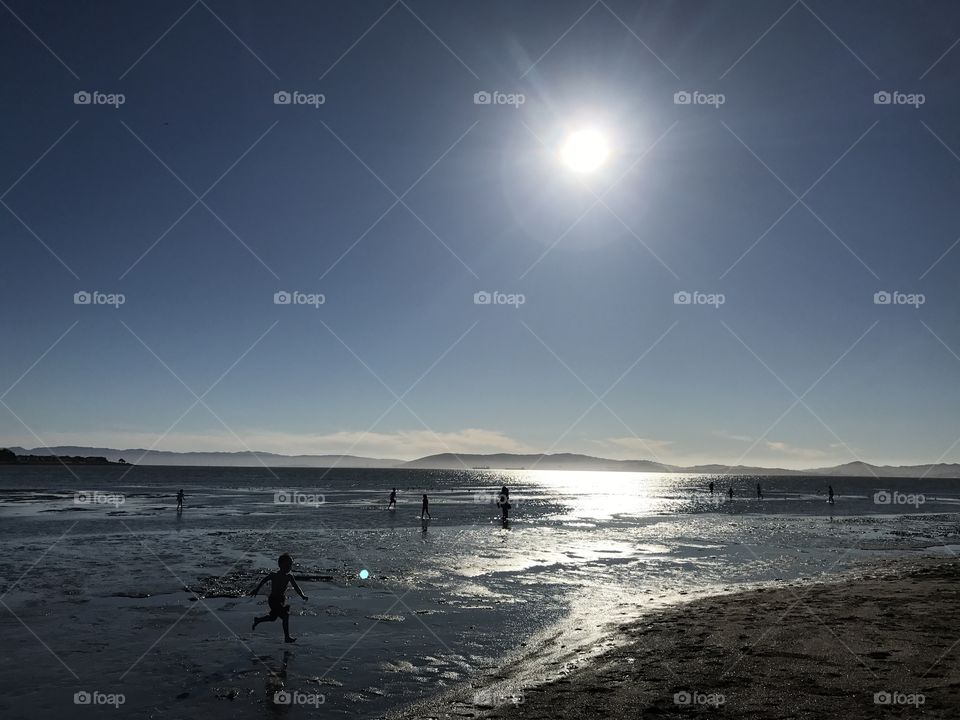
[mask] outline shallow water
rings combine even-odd
[[[115,710],[111,705],[74,706],[75,692],[100,693],[94,701],[108,702],[123,694],[123,717],[193,717],[221,710],[239,718],[318,712],[335,717],[370,717],[469,680],[483,686],[497,678],[511,653],[531,658],[485,704],[506,701],[527,682],[565,672],[586,655],[615,640],[618,623],[646,611],[694,597],[769,582],[824,578],[902,554],[943,552],[957,540],[960,485],[956,481],[799,478],[760,478],[765,499],[754,500],[757,478],[734,478],[735,498],[727,501],[728,480],[716,478],[718,495],[710,497],[705,476],[535,471],[451,471],[121,467],[0,467],[0,624],[9,647],[0,660],[3,716],[55,717],[66,712],[93,715]],[[291,595],[293,645],[284,645],[279,622],[249,629],[253,615],[265,613],[265,597],[243,598],[281,552],[291,552],[308,603]],[[502,483],[511,487],[512,512],[506,528],[493,501]],[[432,520],[425,526],[419,520],[420,493],[429,491]],[[187,495],[185,511],[176,514],[174,495],[181,486]],[[398,487],[399,508],[386,512],[389,488]],[[825,502],[828,482],[838,494],[835,506]],[[291,705],[275,703],[277,691],[290,692]]]

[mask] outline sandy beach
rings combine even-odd
[[[955,659],[960,638],[960,609],[958,605],[960,564],[953,560],[909,562],[839,583],[805,585],[798,583],[704,599],[624,625],[622,643],[592,661],[536,687],[507,689],[510,680],[496,688],[448,696],[443,704],[415,708],[406,718],[492,717],[529,718],[687,717],[692,713],[721,711],[729,716],[768,719],[839,717],[850,719],[885,717],[955,717],[960,695],[960,670]]]

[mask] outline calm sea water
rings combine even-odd
[[[717,495],[709,496],[706,476],[581,472],[118,467],[0,467],[0,580],[3,584],[0,624],[10,648],[0,659],[5,716],[53,717],[64,712],[102,714],[104,707],[74,706],[76,692],[124,697],[124,717],[183,716],[219,711],[246,718],[277,711],[345,717],[375,717],[406,703],[469,681],[483,687],[513,658],[525,658],[498,697],[508,698],[539,677],[556,675],[615,639],[619,622],[696,595],[729,591],[759,583],[824,578],[895,557],[956,551],[960,481],[801,477],[715,478]],[[294,646],[282,644],[279,622],[250,630],[252,616],[266,612],[262,601],[241,597],[283,551],[292,553],[308,603],[292,598]],[[509,485],[512,509],[508,527],[493,502],[502,484]],[[430,495],[431,523],[420,523],[420,496]],[[175,513],[175,492],[182,487],[187,497],[184,513]],[[389,490],[398,488],[399,509],[386,511]],[[290,692],[294,704],[278,708],[276,692]],[[828,483],[836,490],[836,504],[825,502]],[[765,499],[754,496],[758,480]]]

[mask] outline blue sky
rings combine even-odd
[[[564,451],[682,463],[709,461],[807,467],[857,459],[887,463],[958,461],[960,248],[958,91],[960,9],[951,3],[699,2],[522,2],[160,3],[36,4],[13,0],[0,13],[0,43],[4,49],[0,229],[3,252],[0,436],[7,445],[82,444],[181,450],[245,449],[415,457],[433,452]],[[599,129],[611,148],[609,160],[593,174],[577,174],[559,159],[564,138],[585,126]],[[274,304],[278,291],[323,294],[322,306]],[[80,291],[124,295],[121,307],[73,302]],[[318,106],[273,103],[280,91],[323,94]],[[480,291],[523,295],[523,305],[474,303]],[[74,103],[81,91],[123,95],[123,105]],[[523,104],[475,104],[482,91],[523,95]],[[677,92],[722,95],[722,104],[677,104]],[[722,296],[722,305],[675,303],[677,292]],[[900,293],[891,304],[875,304],[876,292]]]

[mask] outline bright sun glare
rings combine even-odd
[[[609,148],[606,137],[600,132],[594,129],[583,129],[570,134],[565,141],[561,151],[561,156],[564,164],[570,169],[579,173],[589,173],[595,171],[604,164],[609,155]]]

